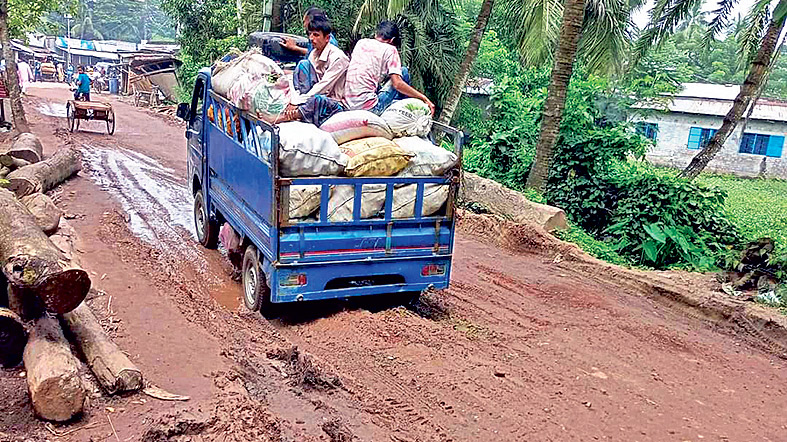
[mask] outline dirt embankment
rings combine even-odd
[[[198,249],[182,212],[190,210],[182,128],[122,103],[117,103],[118,129],[114,137],[93,133],[64,134],[62,119],[31,110],[34,129],[45,142],[47,155],[60,143],[72,142],[86,149],[86,171],[53,193],[79,233],[81,260],[97,282],[92,307],[123,349],[155,385],[192,398],[180,404],[139,396],[107,398],[95,391],[86,415],[76,423],[49,429],[31,417],[19,370],[3,371],[0,387],[9,399],[0,403],[0,429],[10,440],[124,440],[365,440],[374,441],[579,440],[602,439],[647,440],[779,440],[785,429],[785,362],[762,348],[731,316],[718,318],[679,307],[674,292],[703,306],[707,279],[687,274],[648,275],[658,284],[645,284],[634,274],[581,256],[574,247],[513,224],[465,214],[460,218],[450,289],[425,295],[417,305],[403,306],[388,298],[299,305],[272,322],[239,309],[240,286],[229,279],[229,266],[218,252]],[[27,109],[48,109],[64,99],[68,91],[35,89]]]

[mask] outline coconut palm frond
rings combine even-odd
[[[536,0],[531,2],[516,2],[512,4],[507,4],[503,14],[513,30],[517,42],[520,55],[526,64],[532,66],[539,65],[551,59],[554,48],[559,37],[563,10],[562,2],[558,0]]]
[[[709,48],[712,41],[729,26],[729,17],[738,0],[722,0],[718,3],[718,7],[712,12],[713,18],[708,25],[707,31],[703,38],[703,44],[705,48]]]
[[[632,58],[631,67],[636,66],[645,54],[653,48],[659,47],[665,38],[673,33],[677,26],[691,16],[692,11],[696,8],[698,3],[701,5],[703,0],[657,0],[650,14],[650,22],[635,43]]]
[[[589,72],[605,74],[621,72],[632,39],[629,3],[625,0],[592,0],[587,3],[583,31],[578,53],[585,62]]]
[[[770,4],[772,0],[760,0],[753,4],[748,13],[743,20],[743,27],[737,37],[738,48],[737,52],[738,58],[738,67],[741,68],[748,66],[761,45],[761,39],[771,19]]]

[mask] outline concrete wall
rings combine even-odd
[[[700,150],[687,148],[690,127],[718,129],[722,123],[722,117],[679,113],[660,113],[634,119],[636,121],[658,123],[658,137],[655,146],[645,157],[654,164],[683,169]],[[720,173],[731,173],[742,176],[759,176],[764,156],[759,155],[739,153],[741,131],[738,127],[727,140],[723,148],[709,164],[705,170]],[[745,132],[762,134],[787,136],[787,123],[758,120],[750,120]],[[762,176],[787,178],[787,141],[782,153],[782,158],[767,157],[765,161],[765,171]]]

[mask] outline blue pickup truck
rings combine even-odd
[[[461,131],[434,122],[433,135],[450,136],[459,161],[455,167],[440,177],[282,177],[279,172],[279,148],[278,128],[241,111],[211,89],[211,70],[205,67],[198,73],[191,102],[178,105],[178,116],[187,122],[188,177],[194,198],[194,218],[198,241],[206,248],[217,248],[219,227],[226,221],[239,234],[244,251],[241,271],[245,305],[252,310],[271,308],[273,304],[379,294],[419,293],[428,288],[447,288],[450,279],[455,223],[455,202],[458,189],[463,138]],[[292,221],[289,217],[290,187],[298,185],[320,185],[320,205],[316,219]],[[352,185],[355,192],[352,221],[332,222],[327,214],[331,187]],[[362,185],[385,185],[385,204],[377,217],[361,218]],[[417,184],[413,217],[392,217],[394,189],[407,184]],[[425,184],[449,186],[447,201],[436,214],[422,217]]]

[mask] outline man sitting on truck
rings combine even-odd
[[[350,109],[360,109],[369,110],[379,115],[401,94],[405,96],[420,99],[434,112],[434,105],[426,96],[408,84],[409,78],[406,68],[402,68],[400,56],[395,45],[399,38],[399,30],[396,24],[390,21],[383,21],[377,26],[375,39],[360,39],[353,50],[346,78],[345,93],[345,102]]]
[[[307,47],[305,48],[298,46],[293,38],[287,38],[281,43],[281,46],[289,50],[300,54],[305,57],[302,61],[306,61],[310,53],[314,47],[310,39]],[[313,6],[308,8],[303,17],[303,26],[308,36],[309,32],[309,23],[316,17],[321,17],[327,19],[327,15],[323,9]],[[338,42],[331,31],[329,43],[338,47]]]
[[[329,43],[332,30],[330,23],[325,16],[316,16],[309,23],[309,38],[314,47],[309,55],[308,62],[311,71],[309,75],[302,76],[294,75],[292,97],[279,122],[295,120],[302,120],[318,125],[337,112],[343,110],[342,103],[345,86],[345,78],[349,61],[347,55],[337,47]]]

